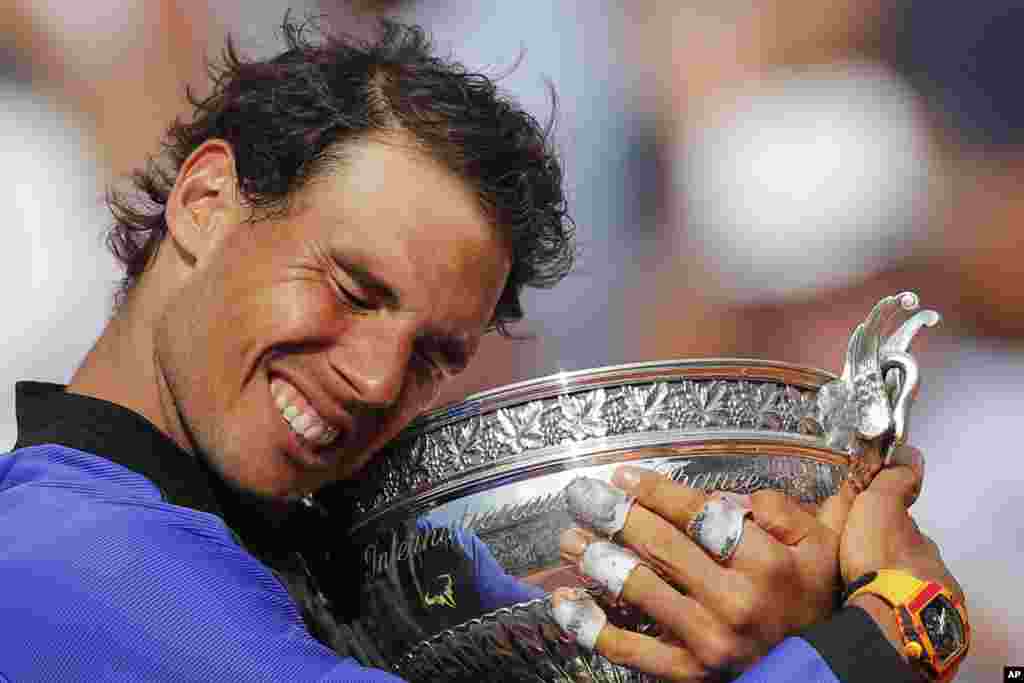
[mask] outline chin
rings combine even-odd
[[[236,459],[237,468],[225,469],[221,463],[216,463],[214,468],[222,480],[235,492],[247,497],[276,502],[296,500],[310,490],[307,483],[302,482],[295,471],[282,463],[277,467],[261,467],[258,472],[251,469],[258,458],[266,460],[281,457],[272,453],[260,452],[253,450],[248,455]]]

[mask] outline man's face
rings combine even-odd
[[[430,404],[444,375],[458,372],[473,354],[493,314],[510,269],[509,252],[466,185],[435,162],[401,144],[371,141],[355,144],[342,168],[308,186],[285,218],[234,226],[203,262],[193,268],[164,311],[156,330],[156,363],[164,381],[161,400],[183,433],[173,436],[202,451],[223,477],[246,490],[277,498],[300,495],[356,473],[376,451]]]

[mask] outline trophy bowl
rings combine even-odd
[[[883,299],[851,336],[843,375],[777,362],[735,359],[671,360],[566,372],[490,390],[421,416],[354,480],[332,491],[331,506],[346,507],[352,550],[345,563],[357,566],[360,599],[353,627],[370,662],[390,669],[409,681],[639,681],[648,679],[584,649],[560,630],[550,615],[549,592],[561,586],[592,588],[559,555],[559,536],[574,524],[566,507],[565,488],[578,476],[609,480],[614,469],[623,463],[650,468],[693,488],[748,493],[767,488],[784,492],[812,509],[837,491],[846,476],[865,484],[906,436],[906,419],[917,385],[917,367],[907,351],[916,330],[939,321],[934,311],[918,311],[917,296],[907,293]],[[627,607],[608,610],[611,621],[640,630],[658,627]],[[899,313],[913,312],[894,333],[885,334],[891,320]]]

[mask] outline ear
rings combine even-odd
[[[212,139],[201,144],[183,163],[167,202],[165,212],[169,235],[179,250],[191,263],[202,262],[227,235],[241,223],[244,215],[238,185],[234,153],[230,144],[222,140]]]

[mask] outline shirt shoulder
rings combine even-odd
[[[158,489],[138,474],[90,454],[55,446],[39,446],[0,457],[0,581],[5,598],[0,608],[3,623],[19,623],[19,629],[8,635],[0,674],[11,680],[177,680],[336,680],[395,681],[393,677],[342,660],[310,636],[293,601],[270,571],[238,545],[220,517],[163,502]]]

